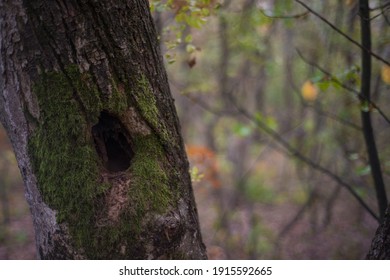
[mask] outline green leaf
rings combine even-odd
[[[313,83],[318,83],[324,80],[325,78],[324,74],[321,73],[317,75],[310,79]]]
[[[331,82],[327,81],[323,81],[321,82],[317,82],[316,84],[321,91],[325,91],[331,86]]]
[[[186,47],[186,52],[190,54],[196,51],[196,47],[195,46],[191,44],[187,44]]]
[[[267,126],[273,130],[277,130],[278,126],[278,124],[276,120],[276,119],[270,116],[269,116],[265,118],[265,122]]]
[[[263,116],[261,112],[256,112],[254,116],[256,121],[260,123],[262,123],[266,125],[273,130],[277,130],[278,126],[276,119],[271,116]]]
[[[371,173],[371,167],[368,165],[364,166],[362,166],[357,168],[356,171],[356,172],[359,176],[363,176],[367,175]]]
[[[252,129],[248,126],[246,126],[240,123],[236,123],[233,127],[233,132],[238,135],[242,137],[246,137],[250,135],[252,133]]]
[[[353,153],[349,155],[348,158],[353,161],[356,160],[358,160],[360,157],[358,153]]]
[[[260,112],[256,112],[254,116],[256,121],[260,122],[264,122],[264,117],[262,113]]]
[[[340,81],[336,79],[332,79],[330,82],[333,87],[338,90],[342,89],[341,83]]]
[[[191,168],[190,171],[191,180],[193,183],[198,182],[199,182],[203,179],[204,175],[205,174],[201,173],[197,166],[195,166]]]
[[[184,41],[186,42],[184,43],[191,43],[193,40],[193,38],[191,34],[190,34],[186,36]]]
[[[210,10],[207,8],[202,8],[201,11],[202,16],[205,17],[209,16],[210,14]]]

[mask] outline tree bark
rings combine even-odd
[[[363,133],[367,150],[372,176],[374,183],[377,198],[380,220],[383,221],[388,203],[385,184],[383,179],[380,161],[377,148],[373,125],[372,125],[370,109],[362,109],[361,114]],[[368,0],[359,0],[359,11],[361,27],[362,60],[361,65],[361,87],[360,91],[362,108],[367,107],[371,100],[371,56],[370,52],[371,48],[371,30],[370,23],[371,25],[369,2]]]
[[[379,227],[372,242],[370,250],[367,256],[367,259],[374,260],[390,260],[390,207],[388,207],[387,210],[386,214],[382,223]]]
[[[26,188],[26,197],[32,213],[39,257],[43,259],[205,259],[206,255],[199,228],[198,220],[180,128],[167,80],[153,23],[146,0],[83,0],[79,1],[67,0],[18,0],[12,1],[0,0],[0,117],[12,142]]]

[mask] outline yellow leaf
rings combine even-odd
[[[347,6],[351,6],[355,4],[356,0],[345,0],[345,2]]]
[[[390,84],[390,66],[386,65],[384,65],[383,67],[382,65],[381,75],[382,79],[386,84]]]
[[[301,89],[301,94],[303,98],[307,101],[311,102],[316,100],[318,95],[318,90],[316,86],[310,81],[308,79],[303,85]]]

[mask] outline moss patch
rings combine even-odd
[[[164,214],[170,209],[170,205],[174,206],[174,198],[173,193],[169,186],[169,179],[161,165],[163,157],[163,150],[156,137],[152,135],[144,136],[137,135],[134,140],[134,148],[135,154],[129,171],[131,175],[131,183],[128,191],[129,203],[127,210],[122,213],[120,223],[114,227],[106,227],[97,229],[99,238],[94,241],[97,242],[97,256],[109,254],[110,258],[119,259],[125,258],[134,259],[144,259],[146,254],[143,242],[150,242],[150,232],[146,231],[148,223],[153,221],[149,220],[153,216],[147,216],[148,213],[155,213]]]
[[[172,200],[172,193],[168,185],[168,177],[161,165],[163,153],[162,148],[155,136],[151,135],[147,136],[142,136],[135,140],[135,155],[131,168],[132,177],[134,181],[129,194],[135,213],[138,217],[142,217],[146,211],[151,211],[161,213],[167,210],[168,207]]]
[[[108,186],[98,183],[99,176],[98,163],[99,162],[89,130],[89,122],[96,122],[101,106],[98,89],[73,67],[68,67],[65,73],[50,72],[42,74],[41,80],[32,88],[39,101],[40,111],[40,117],[39,124],[29,143],[29,149],[33,162],[42,195],[45,202],[57,211],[57,219],[59,223],[67,222],[76,243],[80,246],[85,245],[93,227],[95,204],[96,197],[102,194]],[[82,104],[76,100],[81,100]]]
[[[89,74],[80,73],[77,66],[69,66],[62,72],[42,73],[40,80],[32,87],[40,105],[40,116],[34,135],[30,138],[29,149],[43,199],[49,206],[57,211],[57,221],[67,223],[76,247],[81,248],[90,259],[135,257],[137,255],[142,256],[142,244],[134,245],[144,225],[145,215],[150,212],[165,213],[174,200],[169,184],[172,181],[164,170],[170,170],[163,166],[164,158],[163,147],[156,135],[131,135],[134,154],[129,171],[131,182],[128,192],[129,206],[123,213],[119,224],[102,227],[96,225],[96,215],[102,207],[104,195],[111,186],[107,183],[102,183],[100,174],[102,165],[95,146],[91,131],[92,126],[98,123],[99,114],[104,110],[117,115],[122,114],[128,107],[129,94],[136,94],[132,91],[123,90],[129,85],[119,85],[111,80],[112,96],[105,100],[101,98],[101,94]],[[143,117],[155,128],[160,126],[156,101],[145,78],[135,87],[142,92],[137,93],[136,98]]]
[[[171,143],[168,131],[165,126],[161,121],[159,115],[159,111],[156,104],[156,99],[151,89],[151,87],[146,77],[142,76],[136,81],[136,89],[134,92],[139,110],[144,118],[152,128],[158,132],[162,140],[166,143]]]
[[[159,116],[158,110],[156,105],[156,101],[153,93],[151,90],[149,83],[143,75],[138,81],[136,93],[137,100],[138,106],[141,111],[141,113],[148,123],[152,125],[155,129],[156,128],[158,127],[159,119],[158,114]]]

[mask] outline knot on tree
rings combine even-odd
[[[159,217],[156,221],[154,225],[155,230],[151,230],[154,234],[154,238],[153,243],[156,248],[166,247],[171,248],[179,245],[183,236],[184,232],[184,226],[183,222],[178,213],[172,211],[167,214]]]
[[[105,111],[102,111],[99,117],[99,122],[91,128],[96,150],[105,168],[111,172],[118,172],[127,170],[130,166],[132,158],[134,157],[134,152],[132,148],[130,136],[128,134],[125,128],[119,119]]]

